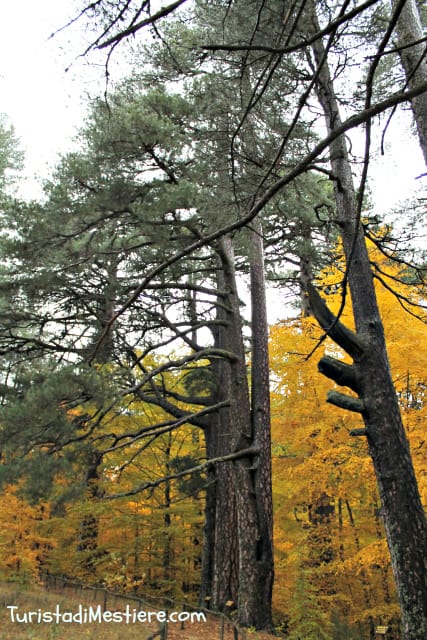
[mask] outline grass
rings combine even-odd
[[[95,602],[92,593],[83,592],[78,597],[68,593],[59,594],[48,592],[40,587],[2,583],[0,587],[0,638],[6,640],[120,640],[124,638],[128,640],[146,640],[159,627],[158,623],[144,624],[139,623],[126,625],[119,623],[108,622],[81,624],[74,622],[43,622],[23,623],[13,622],[11,618],[11,611],[7,609],[7,605],[16,605],[20,608],[16,610],[19,615],[29,611],[55,611],[57,604],[62,612],[69,611],[76,613],[80,604],[84,607],[95,606],[100,603]]]
[[[83,591],[77,595],[71,590],[60,593],[48,592],[41,587],[21,585],[10,583],[0,583],[0,640],[148,640],[159,628],[159,622],[129,624],[108,622],[80,624],[76,622],[43,622],[23,623],[13,622],[8,606],[15,605],[19,607],[16,611],[20,616],[30,611],[53,612],[58,605],[61,612],[77,612],[80,604],[85,608],[90,606],[95,607],[101,603],[94,598],[94,592]],[[167,640],[234,640],[233,629],[225,623],[222,636],[220,619],[210,615],[206,622],[192,624],[186,623],[183,629],[180,623],[169,624]],[[248,631],[246,635],[247,640],[272,640],[272,636]],[[112,602],[107,605],[108,610],[124,611],[126,605],[122,602]]]

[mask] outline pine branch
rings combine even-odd
[[[310,165],[337,139],[346,132],[364,123],[368,120],[382,113],[393,106],[409,101],[427,90],[427,82],[423,82],[410,90],[394,93],[386,99],[373,105],[368,109],[362,111],[350,117],[321,140],[290,172],[285,175],[267,190],[262,197],[258,199],[248,213],[237,220],[192,243],[152,269],[123,304],[106,326],[104,331],[96,346],[90,362],[94,360],[98,349],[118,318],[135,303],[144,289],[153,279],[172,265],[201,248],[211,244],[220,238],[249,224],[282,189],[307,170]]]

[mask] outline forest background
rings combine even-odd
[[[2,204],[1,353],[2,527],[0,549],[5,579],[35,581],[46,571],[134,593],[149,593],[232,611],[242,625],[281,630],[289,638],[374,638],[379,623],[387,626],[389,638],[422,638],[425,621],[425,522],[426,486],[424,418],[426,366],[423,345],[424,257],[418,246],[425,200],[420,194],[384,222],[372,208],[367,185],[372,132],[387,134],[387,121],[401,103],[412,108],[422,151],[427,141],[425,37],[403,21],[409,6],[420,30],[424,16],[415,3],[293,3],[288,10],[279,2],[228,3],[176,2],[164,10],[144,4],[98,2],[83,7],[76,13],[92,49],[108,49],[105,71],[128,36],[136,36],[126,55],[131,74],[91,100],[76,150],[62,156],[38,201],[14,196],[12,180],[19,180],[20,150],[10,126],[3,121],[1,135]],[[267,331],[266,286],[274,287],[293,313]],[[345,145],[345,133],[362,124],[365,148],[359,156]],[[392,373],[387,365],[383,329]],[[150,31],[138,42],[142,27]]]

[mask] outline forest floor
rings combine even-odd
[[[100,622],[83,623],[62,621],[58,622],[36,622],[37,614],[56,611],[58,607],[61,612],[77,612],[81,604],[83,608],[94,607],[100,604],[87,598],[87,593],[84,599],[71,593],[54,593],[37,586],[24,586],[13,583],[0,583],[0,640],[156,640],[163,640],[159,633],[161,625],[157,621],[148,623]],[[241,630],[236,638],[233,625],[216,616],[208,614],[206,621],[200,622],[171,623],[167,626],[167,635],[165,640],[273,640],[274,636],[264,633],[247,630]],[[18,617],[21,621],[29,611],[36,612],[33,616],[33,622],[18,622]],[[110,611],[125,611],[123,606],[107,606]],[[7,607],[17,607],[12,609]]]

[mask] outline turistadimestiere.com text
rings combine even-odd
[[[7,605],[12,623],[31,624],[53,623],[57,624],[64,623],[90,624],[97,623],[145,624],[158,622],[181,623],[185,622],[192,623],[206,622],[206,617],[203,612],[191,611],[148,611],[132,608],[128,605],[122,610],[103,610],[101,605],[84,607],[83,605],[79,605],[76,611],[63,610],[58,603],[53,611],[39,609],[23,611],[18,605]]]

